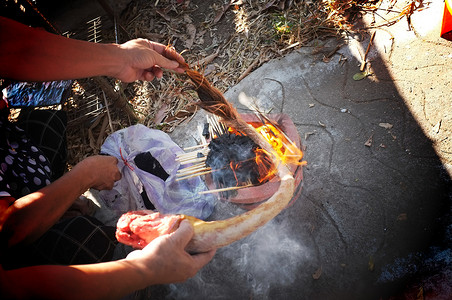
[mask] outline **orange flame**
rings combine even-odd
[[[256,128],[255,128],[269,143],[275,151],[281,161],[286,164],[305,165],[307,161],[302,161],[303,156],[303,152],[279,130],[270,124],[265,124]]]
[[[286,135],[273,125],[266,123],[268,124],[257,123],[251,122],[250,124],[263,138],[267,140],[274,150],[280,161],[288,165],[305,165],[307,161],[302,161],[303,153]],[[261,148],[257,148],[254,152],[256,155],[255,160],[259,174],[258,183],[264,183],[272,179],[277,174],[277,166],[275,166],[270,158],[271,156],[267,151]],[[241,167],[241,163],[237,163],[233,164],[231,161],[230,167],[234,172]],[[232,128],[228,128],[229,132],[237,135],[241,135],[243,134]],[[236,175],[237,185],[239,183]]]
[[[277,169],[276,167],[269,158],[271,157],[268,155],[267,151],[261,148],[258,148],[254,151],[256,155],[255,161],[258,168],[259,176],[258,180],[261,184],[271,179],[276,175]]]
[[[255,130],[263,136],[269,143],[275,151],[279,159],[285,164],[300,165],[305,165],[306,161],[302,161],[303,156],[303,152],[278,129],[270,124],[266,124],[259,126],[261,124],[251,124],[255,129]],[[259,148],[256,151],[256,164],[258,165],[260,177],[258,181],[264,182],[269,180],[274,177],[277,171],[277,167],[270,162],[266,161],[269,156],[267,155],[265,150]]]

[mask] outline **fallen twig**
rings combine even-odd
[[[367,63],[367,56],[370,49],[371,44],[372,45],[374,37],[375,37],[376,31],[374,31],[371,36],[370,40],[365,53],[361,64],[360,71],[363,72]]]

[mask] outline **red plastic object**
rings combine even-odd
[[[445,0],[445,6],[443,18],[442,22],[441,35],[442,38],[452,41],[452,0]]]

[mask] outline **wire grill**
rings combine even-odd
[[[100,115],[106,111],[106,103],[102,96],[102,90],[98,87],[89,79],[80,79],[82,80],[77,80],[75,84],[78,84],[83,91],[76,95],[77,91],[73,92],[73,97],[75,100],[67,103],[66,108],[68,115],[68,126],[80,124],[90,124]],[[86,26],[75,31],[62,33],[66,36],[71,38],[83,40],[96,43],[107,42],[111,42],[111,40],[109,32],[112,32],[111,28],[114,27],[113,22],[107,16],[98,16],[86,22]],[[109,108],[112,104],[108,104]]]

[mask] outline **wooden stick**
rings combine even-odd
[[[216,115],[215,116],[215,117],[217,121],[218,125],[220,128],[222,134],[225,134],[227,132],[227,128],[223,122],[221,122],[220,117]]]
[[[213,131],[217,133],[217,135],[220,135],[221,133],[216,121],[213,117],[209,116],[208,117],[208,121],[211,126],[212,128],[213,126]]]
[[[185,151],[195,149],[204,147],[208,147],[210,145],[207,143],[203,144],[202,144],[189,147],[184,148]]]
[[[238,186],[223,188],[210,190],[206,191],[202,191],[197,194],[206,194],[220,192],[228,191],[232,190],[236,190],[249,187],[254,186],[253,184],[249,184],[247,185],[242,186]]]
[[[224,133],[224,131],[220,124],[219,117],[215,115],[214,115],[210,117],[211,123],[214,127],[219,135],[225,134]]]
[[[203,155],[199,157],[198,157],[197,153],[196,155],[187,155],[176,157],[175,161],[184,161],[198,158],[202,158],[207,156],[206,154],[202,153]]]
[[[180,162],[182,164],[192,163],[204,161],[207,159],[207,156],[203,156],[205,157],[199,157],[201,158],[196,157],[192,157],[181,159],[176,159],[176,161]]]
[[[212,169],[209,167],[205,167],[203,168],[188,170],[184,172],[176,173],[176,177],[181,177],[196,173],[200,172],[209,171]]]
[[[209,171],[202,172],[190,175],[189,175],[182,177],[177,178],[176,181],[179,181],[191,178],[196,177],[203,175],[208,174],[213,172],[213,170],[209,170]]]
[[[199,167],[204,167],[206,166],[204,162],[203,162],[187,167],[177,170],[179,171],[177,172],[191,169],[201,168]]]
[[[192,163],[196,163],[203,162],[205,161],[207,157],[203,157],[203,158],[188,160],[180,161],[180,164],[183,165]]]
[[[197,156],[200,153],[206,155],[209,151],[209,149],[199,149],[201,150],[191,151],[193,152],[182,153],[177,155],[178,158],[183,157],[193,156]]]
[[[363,72],[366,64],[367,62],[366,63],[368,53],[373,42],[373,40],[375,36],[376,31],[375,30],[372,34],[372,35],[367,48],[362,62],[361,64],[360,71]]]
[[[203,163],[200,163],[189,167],[179,169],[178,171],[177,169],[177,173],[182,173],[196,169],[200,169],[210,167],[208,166],[207,165]]]

